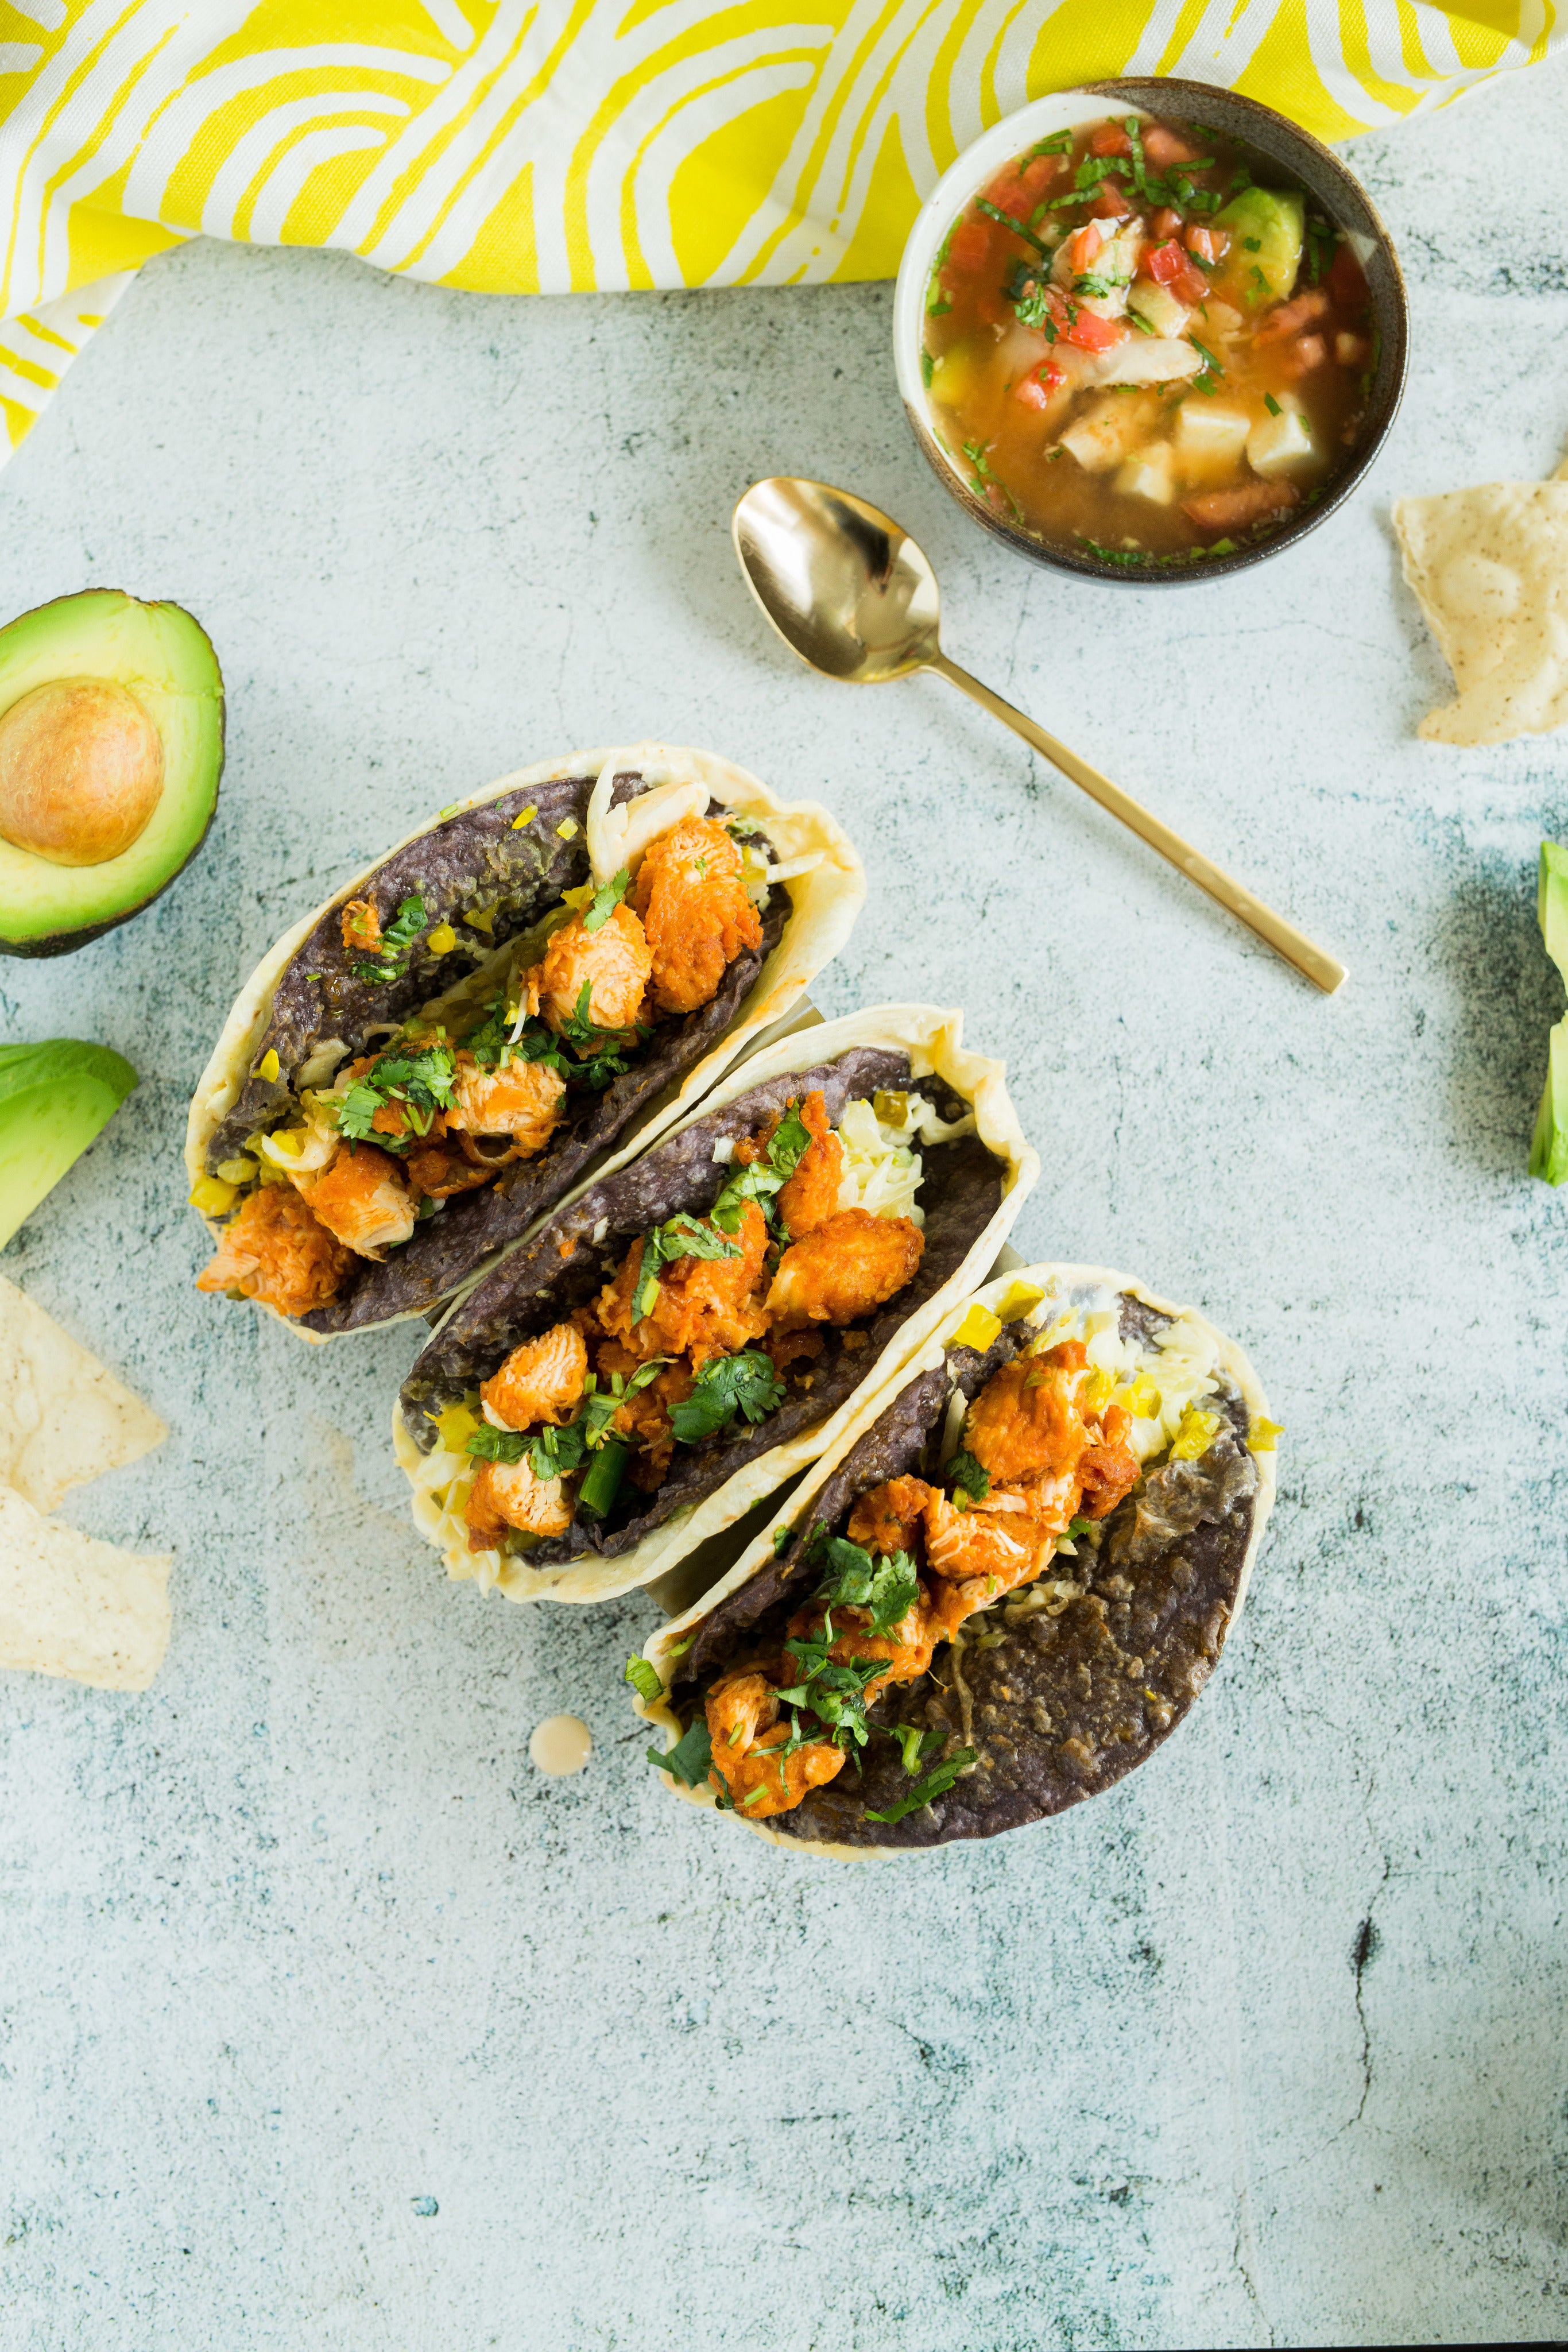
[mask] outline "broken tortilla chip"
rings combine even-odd
[[[1473,747],[1552,730],[1568,720],[1568,475],[1556,479],[1542,483],[1495,483],[1394,503],[1393,518],[1403,552],[1405,573],[1459,688],[1457,701],[1426,715],[1416,731],[1427,740]]]
[[[169,1433],[162,1419],[11,1282],[0,1277],[0,1476],[40,1512],[53,1511],[69,1487],[134,1461],[164,1440]]]
[[[171,1632],[167,1588],[172,1555],[133,1555],[45,1517],[17,1493],[0,1486],[0,1664],[68,1678],[100,1687],[138,1691],[148,1687],[162,1661]]]

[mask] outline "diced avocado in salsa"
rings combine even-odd
[[[1234,197],[1215,216],[1214,227],[1228,233],[1230,241],[1222,268],[1214,281],[1215,290],[1226,300],[1244,307],[1263,299],[1285,300],[1292,293],[1301,262],[1304,236],[1304,200],[1300,194],[1251,187]]]
[[[1548,1073],[1531,1148],[1529,1173],[1556,1186],[1568,1180],[1568,1019],[1556,1024],[1550,1035]],[[1568,984],[1568,847],[1549,841],[1542,845],[1538,885],[1538,920],[1547,951]]]

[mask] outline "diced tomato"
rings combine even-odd
[[[1353,313],[1363,308],[1369,299],[1369,290],[1364,271],[1347,238],[1342,238],[1324,282],[1327,293],[1334,306],[1344,311]]]
[[[1216,263],[1222,259],[1228,248],[1229,237],[1226,232],[1198,226],[1195,222],[1186,228],[1184,240],[1188,251],[1204,260]]]
[[[1190,266],[1184,248],[1174,241],[1167,241],[1151,247],[1145,257],[1143,268],[1157,284],[1167,285],[1188,270]]]
[[[1068,252],[1069,266],[1075,274],[1088,270],[1104,241],[1103,234],[1095,221],[1090,221],[1073,236],[1069,244]]]
[[[1131,143],[1125,132],[1119,125],[1108,122],[1101,125],[1093,133],[1089,142],[1090,152],[1098,158],[1131,154]]]
[[[1162,207],[1154,214],[1150,226],[1154,236],[1159,240],[1165,240],[1174,236],[1182,229],[1184,216],[1177,211],[1169,207]]]
[[[1130,217],[1133,208],[1130,197],[1116,183],[1108,179],[1103,184],[1090,207],[1092,215],[1103,218]]]
[[[1173,165],[1194,163],[1202,152],[1183,140],[1174,131],[1163,125],[1155,124],[1144,131],[1142,142],[1146,160],[1155,169],[1163,171]]]
[[[1067,382],[1066,372],[1054,361],[1047,361],[1032,373],[1022,379],[1014,388],[1014,396],[1026,409],[1042,410],[1049,406],[1052,395]]]
[[[1103,317],[1084,308],[1079,308],[1075,320],[1067,331],[1066,340],[1081,348],[1093,352],[1102,352],[1109,349],[1124,339],[1127,331],[1124,321]]]
[[[966,217],[956,227],[949,242],[946,269],[952,277],[967,276],[977,271],[985,264],[990,247],[991,225],[983,217]]]
[[[1169,282],[1170,289],[1178,299],[1191,307],[1197,307],[1207,299],[1209,289],[1207,280],[1204,273],[1189,264]]]
[[[1030,214],[1056,173],[1060,159],[1051,156],[1032,158],[1023,166],[1008,165],[984,192],[985,200],[1026,224]]]

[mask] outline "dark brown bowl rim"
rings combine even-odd
[[[1282,552],[1317,529],[1343,504],[1378,456],[1398,412],[1406,385],[1408,354],[1408,304],[1403,274],[1391,236],[1364,187],[1339,156],[1315,136],[1261,101],[1216,85],[1174,78],[1136,77],[1076,86],[1073,89],[1040,93],[1040,98],[1098,97],[1180,117],[1197,111],[1179,101],[1191,98],[1200,104],[1218,99],[1253,117],[1269,133],[1250,142],[1289,169],[1292,159],[1270,142],[1278,138],[1322,161],[1333,177],[1351,191],[1390,266],[1393,320],[1378,319],[1379,357],[1369,412],[1376,420],[1345,468],[1312,504],[1264,540],[1228,553],[1164,565],[1120,565],[1040,541],[1000,518],[964,483],[936,442],[926,417],[905,398],[904,409],[923,453],[951,495],[971,518],[1006,544],[1051,570],[1115,585],[1138,588],[1178,586],[1228,576]]]

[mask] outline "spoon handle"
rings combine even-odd
[[[1061,741],[938,651],[927,664],[1011,730],[1279,953],[1327,994],[1336,991],[1346,977],[1346,969]]]

